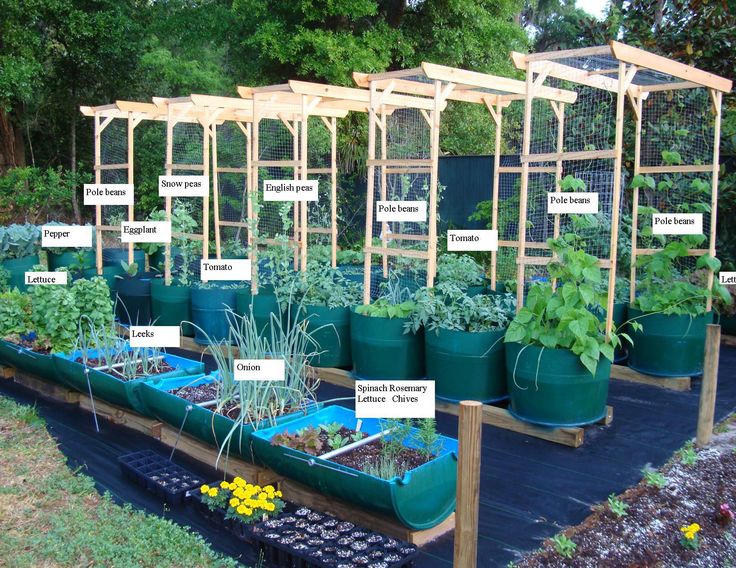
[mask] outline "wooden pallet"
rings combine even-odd
[[[431,529],[413,530],[402,525],[394,519],[361,509],[349,503],[324,495],[268,469],[231,457],[221,457],[217,467],[218,471],[226,471],[229,476],[237,475],[261,485],[271,484],[279,487],[290,502],[332,514],[360,525],[421,546],[454,529],[455,514]],[[215,467],[219,450],[185,434],[181,435],[177,444],[178,429],[154,420],[95,398],[94,409],[98,417],[108,422],[140,432],[160,441],[171,448],[176,444],[177,451],[209,467]],[[63,387],[9,367],[0,367],[2,376],[12,376],[14,381],[36,392],[42,396],[60,402],[78,404],[81,409],[92,412],[92,401],[88,395],[71,391]]]
[[[657,377],[640,373],[626,366],[613,364],[611,371],[611,379],[621,380],[634,383],[643,384],[676,391],[689,391],[691,388],[691,377]]]
[[[515,418],[507,409],[483,404],[483,422],[489,425],[576,448],[584,444],[584,427],[574,427],[550,428],[535,425]],[[325,382],[353,390],[355,386],[355,380],[348,371],[332,368],[313,368],[315,374]],[[459,404],[436,399],[436,410],[455,415],[459,414]],[[613,407],[607,405],[607,414],[598,424],[607,425],[613,421]]]

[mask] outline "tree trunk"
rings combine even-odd
[[[8,115],[4,109],[0,108],[0,173],[3,173],[9,169],[17,166],[16,155],[16,133]]]
[[[74,178],[77,170],[76,139],[76,109],[72,108],[70,131],[70,167],[73,178]],[[81,213],[78,201],[77,188],[75,183],[71,189],[72,192],[71,199],[74,217],[77,224],[81,224],[82,220]]]

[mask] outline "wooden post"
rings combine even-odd
[[[330,120],[331,146],[331,162],[330,166],[331,172],[331,241],[331,264],[334,269],[337,265],[337,243],[338,239],[337,220],[337,119],[333,116]]]
[[[211,136],[212,170],[213,212],[214,219],[215,241],[216,257],[219,261],[221,257],[220,212],[219,207],[219,190],[217,144],[217,121],[213,120],[205,135]]]
[[[385,109],[385,105],[381,105],[380,120],[381,139],[380,146],[381,159],[386,160],[388,156],[387,151],[387,121]],[[380,199],[383,201],[387,200],[387,178],[386,167],[381,167],[380,192]],[[388,248],[388,231],[389,227],[388,222],[384,221],[381,226],[381,236],[382,246],[384,249]],[[385,252],[382,257],[382,266],[384,279],[388,278],[388,256]]]
[[[300,158],[301,164],[301,179],[305,181],[308,180],[308,143],[309,101],[307,95],[302,95],[301,99],[301,114],[302,122]],[[306,273],[307,269],[308,224],[308,210],[309,202],[303,201],[300,204],[300,226],[301,230],[300,237],[300,268],[302,273]]]
[[[477,563],[477,552],[479,505],[482,422],[482,403],[475,401],[461,401],[459,407],[458,438],[458,463],[457,486],[456,520],[454,544],[454,568],[475,568]]]
[[[428,260],[427,269],[427,288],[433,287],[435,278],[437,250],[437,214],[438,202],[437,198],[438,188],[438,166],[441,106],[444,101],[441,81],[435,81],[434,90],[434,107],[431,113],[431,147],[430,154],[431,164],[429,194]]]
[[[557,103],[554,101],[549,101],[558,119],[557,148],[557,152],[561,154],[564,152],[564,119],[565,105],[563,102]],[[562,179],[563,167],[563,163],[561,159],[557,159],[555,167],[555,191],[558,193],[562,192],[560,183]],[[560,213],[554,215],[553,238],[556,239],[559,237],[560,229]],[[551,280],[554,291],[557,285],[557,278]],[[556,253],[553,253],[553,258],[556,258]]]
[[[95,174],[95,184],[101,184],[101,170],[99,166],[101,165],[101,133],[100,116],[98,112],[95,112],[94,119],[94,152]],[[102,246],[103,248],[101,224],[103,224],[102,219],[102,206],[98,204],[95,207],[96,225],[95,229],[96,235],[96,260],[97,274],[102,276],[103,269]]]
[[[259,177],[259,169],[257,162],[259,159],[259,121],[260,123],[258,99],[254,96],[253,101],[253,118],[251,134],[251,153],[252,157],[250,163],[251,168],[250,172],[250,185],[251,193],[249,197],[249,224],[252,230],[249,230],[251,269],[251,291],[252,295],[258,295],[258,239],[259,233],[258,229],[259,219],[259,204],[261,199]],[[256,234],[251,237],[253,231]]]
[[[376,123],[377,119],[376,114],[377,100],[375,83],[371,81],[369,86],[370,92],[368,113],[369,111],[368,154],[366,206],[366,223],[364,248],[364,304],[369,304],[371,299],[371,266],[372,254],[369,249],[372,247],[373,229],[373,223],[375,207],[374,198],[375,174],[375,165],[373,165],[376,155]]]
[[[135,126],[132,113],[128,111],[127,116],[127,184],[134,184],[134,130]],[[134,260],[134,243],[130,242],[128,245],[128,263],[132,264]],[[130,204],[128,207],[128,221],[134,221],[134,204]],[[144,270],[145,266],[140,268]]]
[[[495,125],[494,166],[492,185],[492,207],[491,226],[492,230],[498,231],[498,205],[500,189],[500,174],[499,170],[500,166],[502,134],[502,114],[503,108],[500,100],[496,104],[495,114],[492,114]],[[491,289],[496,291],[497,271],[497,250],[491,251]],[[493,110],[492,106],[488,106],[490,112]],[[501,240],[500,235],[497,240]]]
[[[709,238],[709,255],[715,258],[716,250],[716,232],[717,218],[718,188],[720,164],[720,142],[721,120],[722,91],[710,90],[715,115],[714,124],[714,142],[712,164],[712,180],[711,203],[710,225]],[[706,309],[710,312],[712,305],[712,290],[714,278],[713,270],[709,270],[707,282],[708,296]]]
[[[297,201],[293,201],[293,217],[292,240],[294,259],[294,270],[299,270],[299,261],[300,257],[299,252],[300,222],[300,209],[302,202]],[[295,117],[293,121],[293,145],[292,160],[295,162],[299,161],[299,140],[299,120]],[[299,180],[300,166],[294,166],[293,171],[293,180]]]
[[[700,394],[696,440],[697,447],[703,447],[710,443],[713,433],[714,417],[717,386],[721,329],[720,325],[707,324],[706,335],[704,369]]]
[[[173,131],[175,124],[171,105],[167,105],[167,119],[166,126],[167,130],[166,141],[166,166],[165,170],[167,176],[172,175],[173,169]],[[171,285],[171,243],[165,243],[165,267],[164,271],[165,281],[165,285]],[[165,202],[166,219],[170,224],[172,217],[172,198],[166,195]]]
[[[632,207],[631,246],[630,275],[630,302],[633,303],[636,297],[636,271],[638,240],[638,214],[639,192],[638,188],[633,188]],[[637,97],[635,102],[637,110],[636,115],[634,167],[633,176],[640,174],[641,158],[641,135],[642,127],[643,99],[641,95]]]
[[[525,280],[526,236],[527,209],[528,197],[529,162],[526,160],[522,160],[521,173],[519,215],[517,265],[517,312],[523,308]],[[532,62],[527,62],[526,79],[526,88],[524,108],[524,116],[522,140],[522,158],[530,156],[530,136],[532,116],[532,106],[534,95],[534,71],[535,67]]]

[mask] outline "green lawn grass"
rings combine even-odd
[[[189,567],[238,566],[238,562],[214,552],[203,538],[170,521],[135,510],[129,506],[117,506],[108,495],[100,496],[95,489],[92,479],[70,469],[34,408],[18,404],[0,395],[0,565],[16,567],[95,566],[138,566],[153,567],[184,566]]]

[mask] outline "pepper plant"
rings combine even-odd
[[[531,287],[525,305],[510,324],[505,337],[505,342],[513,342],[553,349],[568,349],[578,356],[582,363],[594,376],[601,356],[613,362],[615,348],[619,347],[623,337],[630,341],[629,335],[612,332],[608,343],[605,336],[605,323],[592,313],[602,309],[605,297],[600,288],[602,277],[597,258],[571,246],[565,238],[547,240],[551,250],[557,254],[557,260],[548,264],[549,276],[559,282],[555,290],[549,282],[537,283]],[[641,329],[640,323],[632,322],[632,328]]]

